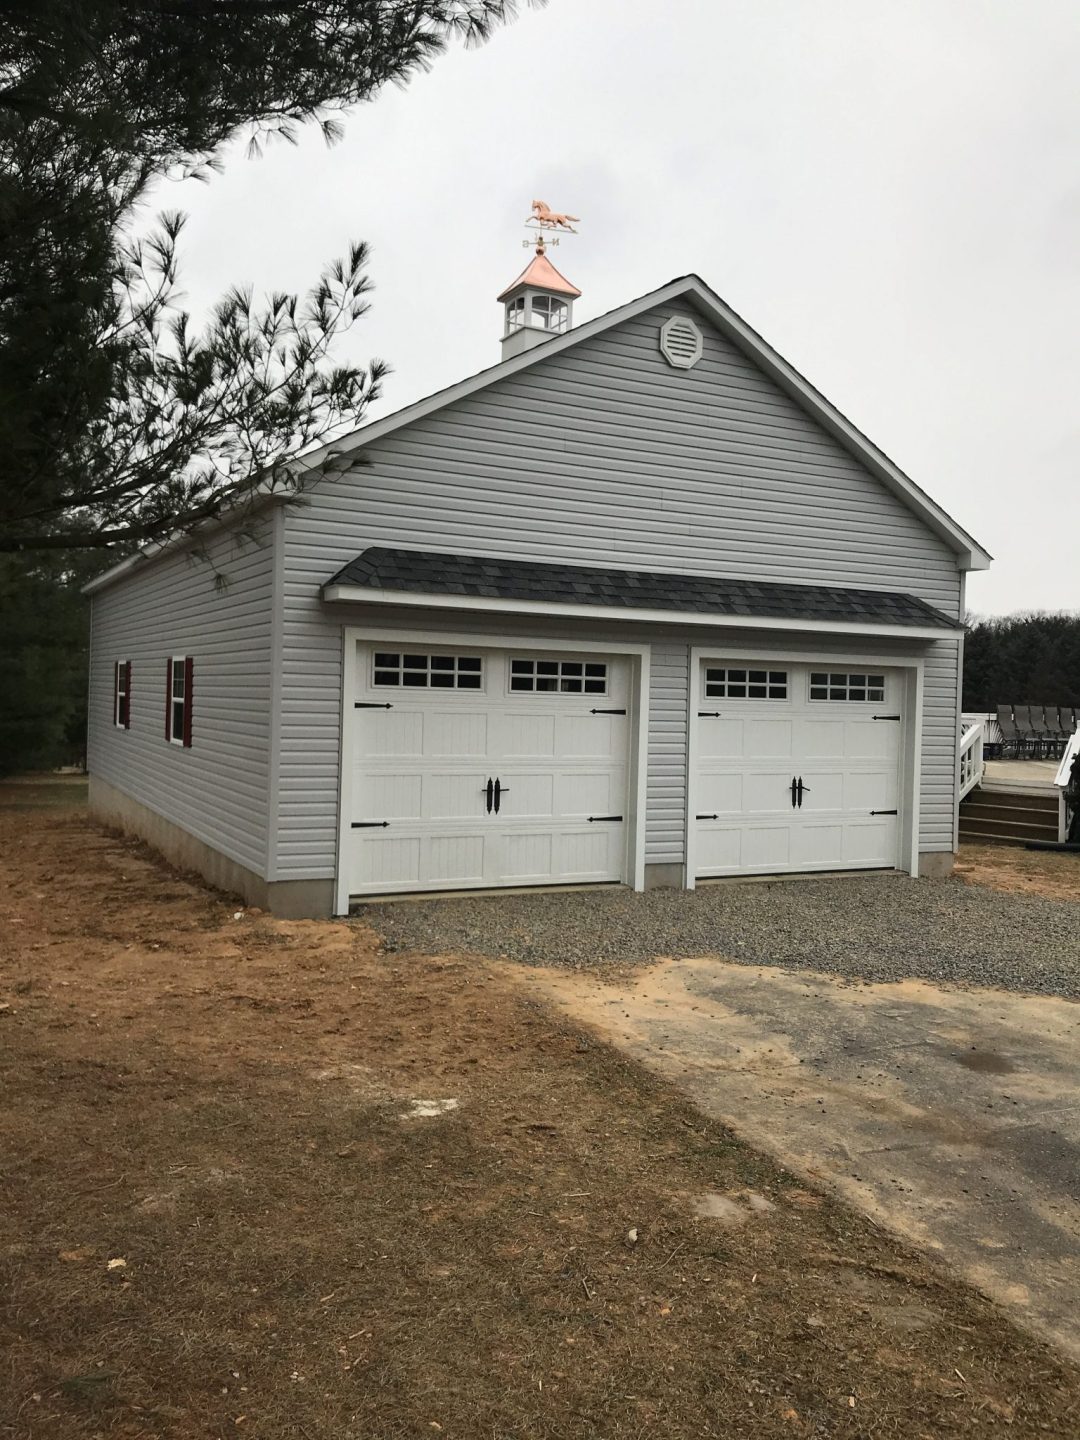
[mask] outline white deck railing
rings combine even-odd
[[[1066,841],[1069,821],[1064,791],[1068,784],[1074,759],[1080,752],[1080,728],[1073,734],[1067,745],[1054,781],[1059,793],[1059,840],[1062,844]]]
[[[960,741],[959,765],[960,783],[959,796],[961,800],[982,781],[984,770],[984,747],[986,730],[984,722],[979,720],[963,729]]]

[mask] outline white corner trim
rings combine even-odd
[[[552,618],[592,619],[599,623],[613,621],[720,628],[926,640],[951,639],[962,633],[960,629],[925,626],[908,626],[731,615],[669,609],[652,609],[494,598],[441,593],[434,594],[339,584],[323,587],[323,599],[330,603],[345,603],[508,614],[521,614]]]
[[[374,644],[391,642],[441,646],[578,652],[624,656],[631,661],[631,713],[630,771],[626,793],[632,821],[627,827],[627,850],[624,860],[624,881],[635,890],[644,890],[646,839],[647,775],[650,690],[651,644],[567,640],[541,634],[509,637],[498,633],[440,633],[435,637],[425,629],[343,626],[342,633],[343,648],[339,769],[339,802],[337,855],[335,861],[335,915],[348,915],[350,899],[347,859],[351,829],[355,711],[350,701],[356,692],[358,643]]]

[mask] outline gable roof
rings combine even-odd
[[[303,458],[305,467],[316,466],[330,454],[345,454],[374,442],[407,425],[658,306],[678,301],[690,304],[865,467],[925,523],[957,555],[960,569],[988,569],[992,557],[980,544],[833,405],[696,275],[689,275],[672,280],[660,288],[528,350],[360,428]]]
[[[645,295],[379,419],[373,420],[344,436],[317,447],[294,462],[300,489],[305,476],[318,483],[317,472],[330,457],[349,454],[377,441],[399,429],[661,305],[679,302],[691,305],[914,513],[956,554],[960,570],[987,570],[993,557],[984,548],[700,279],[693,274],[675,279]],[[85,594],[101,589],[146,560],[184,544],[190,537],[183,535],[149,547],[122,561],[82,588]],[[267,489],[265,493],[286,500],[295,492]],[[211,527],[230,523],[227,511]]]
[[[904,593],[715,577],[710,575],[614,569],[370,546],[333,576],[322,589],[326,599],[345,598],[343,590],[353,589],[522,602],[552,606],[591,606],[620,611],[655,611],[700,614],[716,619],[749,618],[909,629],[921,633],[957,633],[957,621],[916,597]]]

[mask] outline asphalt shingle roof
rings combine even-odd
[[[907,593],[755,581],[699,575],[609,569],[371,546],[346,565],[327,584],[437,595],[454,595],[543,602],[559,602],[633,609],[667,610],[719,615],[862,623],[956,630],[958,621]]]

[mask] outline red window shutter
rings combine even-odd
[[[190,748],[192,743],[193,675],[193,657],[187,656],[184,660],[184,683],[185,695],[183,744],[186,748]]]
[[[131,687],[132,665],[130,661],[126,661],[124,666],[125,672],[125,698],[124,705],[123,724],[125,729],[130,729],[131,723]]]
[[[172,691],[172,659],[167,659],[166,686],[165,715],[165,737],[167,741],[171,739]]]

